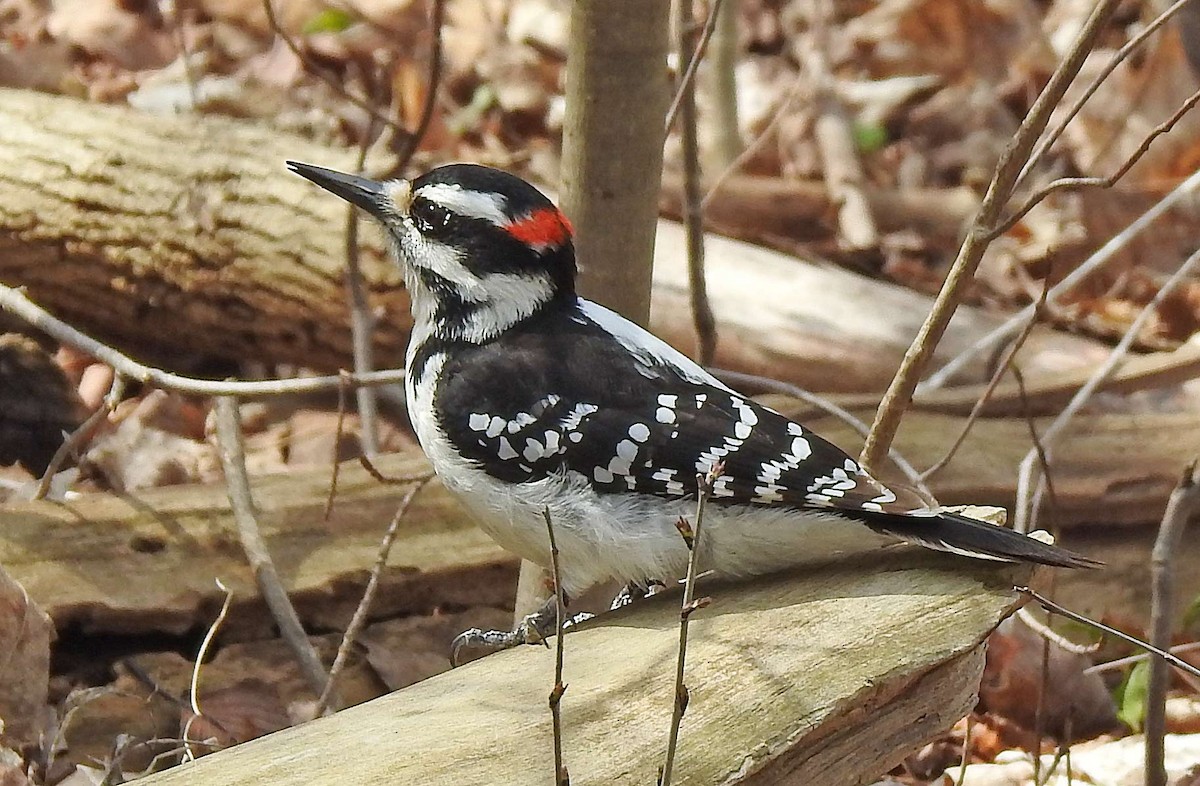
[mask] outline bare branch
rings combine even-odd
[[[187,394],[205,396],[235,396],[242,398],[312,393],[336,390],[343,382],[343,376],[333,376],[241,382],[197,379],[176,374],[142,364],[87,335],[55,317],[26,298],[18,289],[0,285],[0,309],[11,313],[60,342],[91,356],[113,368],[115,373],[136,381]],[[356,386],[395,384],[403,382],[405,374],[401,369],[363,374],[344,374],[347,383]]]
[[[313,711],[314,718],[325,714],[330,704],[337,679],[344,668],[350,653],[367,621],[383,570],[386,566],[399,526],[416,496],[430,480],[426,479],[414,484],[403,497],[383,537],[363,595],[344,633],[327,680]]]
[[[227,488],[241,543],[265,602],[280,630],[281,636],[292,650],[312,690],[319,696],[325,691],[327,676],[318,656],[310,642],[284,588],[259,529],[246,472],[243,439],[236,397],[222,396],[215,399],[217,431]]]
[[[1147,650],[1150,654],[1161,658],[1170,664],[1196,677],[1200,677],[1200,670],[1168,651],[1157,647],[1117,629],[1066,608],[1050,600],[1027,586],[1014,586],[1015,591],[1037,602],[1043,609],[1088,626],[1133,645]]]
[[[346,283],[354,371],[360,374],[374,371],[374,356],[372,343],[375,321],[370,305],[360,265],[358,237],[359,220],[357,207],[348,202],[345,235]],[[359,387],[355,392],[360,424],[360,436],[362,452],[372,458],[378,454],[378,411],[376,391],[368,387]],[[376,123],[372,118],[360,143],[354,170],[360,173],[364,168],[367,152],[375,132]],[[340,439],[344,413],[343,407],[339,412],[339,429],[336,436]],[[337,449],[337,439],[335,439],[335,454]]]
[[[1046,300],[1052,304],[1092,274],[1100,270],[1135,237],[1183,199],[1190,196],[1200,184],[1200,170],[1179,184],[1166,196],[1113,237],[1055,286],[1051,287]],[[1019,311],[936,371],[920,386],[920,390],[929,390],[942,387],[957,374],[978,354],[992,351],[1001,341],[1022,329],[1028,319],[1035,317],[1036,306],[1032,304]]]
[[[988,243],[987,234],[995,224],[1012,191],[1023,164],[1048,122],[1055,107],[1080,69],[1119,0],[1099,0],[1063,59],[1036,100],[997,165],[995,173],[965,240],[930,313],[906,354],[882,401],[861,455],[861,462],[868,467],[882,459],[894,438],[903,414],[910,402],[917,383],[960,302],[966,286],[976,270]]]
[[[1062,190],[1077,189],[1085,187],[1110,188],[1128,172],[1141,158],[1158,137],[1167,133],[1181,120],[1184,115],[1200,103],[1200,89],[1183,102],[1170,118],[1157,126],[1144,138],[1138,148],[1111,174],[1104,177],[1073,177],[1059,178],[1044,186],[1034,193],[1007,219],[998,225],[990,234],[989,239],[994,239],[1002,235],[1014,226],[1034,207],[1052,193]]]
[[[1178,0],[1166,9],[1129,40],[1111,57],[1089,85],[1077,98],[1053,129],[1043,137],[1024,166],[1016,184],[1018,188],[1044,157],[1047,152],[1065,131],[1066,126],[1077,116],[1082,107],[1116,68],[1122,62],[1150,36],[1156,31],[1190,0]]]
[[[1045,305],[1048,290],[1048,286],[1043,286],[1041,294],[1035,306],[1035,311],[1022,330],[1006,351],[983,392],[976,401],[957,437],[943,457],[921,474],[921,479],[926,482],[951,461],[969,434],[974,424],[982,413],[999,383],[1012,364],[1016,356],[1036,324],[1040,311]]]
[[[199,703],[199,680],[202,665],[211,646],[220,628],[227,616],[233,599],[233,594],[218,577],[215,584],[226,595],[217,616],[209,627],[197,652],[192,672],[189,692],[190,708],[192,713],[182,731],[182,740],[184,752],[184,760],[195,760],[195,755],[191,748],[190,730],[192,724],[195,719],[203,716]]]
[[[408,165],[427,131],[433,115],[440,86],[442,71],[443,34],[445,10],[445,0],[432,0],[431,23],[432,37],[426,95],[421,114],[416,128],[407,138],[405,145],[398,155],[398,159],[392,170],[392,176],[399,176]]]
[[[705,508],[715,483],[724,471],[724,463],[718,461],[711,466],[707,472],[697,476],[697,505],[694,528],[681,516],[676,524],[689,551],[689,557],[681,610],[678,653],[675,680],[675,697],[666,753],[663,767],[658,782],[659,786],[669,786],[671,779],[681,722],[690,697],[684,681],[684,675],[688,634],[688,623],[693,612],[710,604],[711,598],[694,599],[695,584],[697,579],[701,535]]]
[[[45,498],[51,487],[54,476],[69,457],[81,453],[83,448],[92,438],[98,425],[109,416],[124,394],[126,383],[125,379],[121,374],[115,373],[110,388],[100,407],[69,435],[55,452],[39,480],[32,498],[36,500]]]
[[[703,365],[710,364],[717,344],[716,322],[708,296],[704,265],[704,223],[701,202],[701,179],[699,159],[698,122],[694,80],[688,79],[681,82],[676,100],[681,116],[680,131],[684,172],[683,185],[683,214],[686,236],[688,281],[691,311],[697,338],[697,360]],[[676,4],[677,15],[676,26],[678,31],[677,50],[681,60],[685,52],[692,51],[692,60],[686,65],[690,73],[700,57],[700,43],[693,52],[689,45],[692,4],[690,0],[680,0]],[[714,28],[717,9],[715,5],[710,12],[706,34]]]
[[[683,74],[678,83],[675,95],[666,114],[664,130],[669,132],[679,111],[687,93],[694,95],[693,87],[698,69],[715,29],[719,12],[724,0],[712,0],[703,30],[687,63]],[[685,20],[684,14],[691,10],[690,3],[681,3],[680,17],[679,26],[680,43],[690,38],[690,12]],[[684,49],[681,45],[678,53],[682,63]]]
[[[1200,250],[1197,250],[1172,274],[1155,295],[1142,309],[1103,363],[1097,367],[1084,385],[1079,389],[1065,408],[1051,423],[1041,435],[1048,461],[1052,461],[1054,442],[1076,414],[1095,392],[1117,369],[1124,359],[1129,349],[1157,308],[1191,273],[1200,263]],[[1027,532],[1035,525],[1039,506],[1035,497],[1027,504],[1023,504],[1019,493],[1017,507],[1014,513],[1014,528],[1021,532]],[[1034,448],[1022,462],[1018,485],[1018,489],[1031,487],[1032,483]]]
[[[551,571],[555,596],[556,626],[555,680],[548,701],[552,716],[552,724],[554,759],[554,781],[557,786],[570,786],[569,772],[563,763],[562,737],[561,700],[567,687],[563,682],[564,634],[564,602],[559,565],[559,553],[549,507],[543,508],[550,547]]]
[[[277,19],[274,8],[274,0],[262,0],[270,29],[282,40],[285,45],[304,65],[314,75],[351,103],[368,114],[371,118],[406,137],[412,134],[389,117],[382,114],[369,102],[350,94],[340,80],[312,60],[282,28]]]
[[[1194,459],[1186,469],[1169,498],[1151,556],[1151,581],[1152,599],[1150,641],[1156,648],[1165,649],[1171,645],[1173,599],[1173,557],[1178,551],[1183,534],[1190,519],[1200,508],[1200,470]],[[1146,742],[1145,749],[1145,769],[1147,786],[1166,786],[1164,741],[1166,730],[1165,704],[1169,681],[1168,663],[1155,659],[1150,665],[1149,683],[1147,691],[1144,729]]]

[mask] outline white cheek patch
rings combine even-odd
[[[485,220],[502,227],[508,224],[510,220],[505,210],[507,202],[505,197],[496,193],[487,193],[466,189],[456,184],[437,183],[422,186],[415,194],[462,216]]]

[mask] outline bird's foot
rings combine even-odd
[[[536,611],[526,616],[511,631],[487,630],[472,628],[464,631],[454,638],[451,644],[450,660],[453,668],[461,664],[461,653],[468,648],[485,650],[489,652],[501,651],[522,644],[541,644],[548,646],[547,638],[555,632],[557,612],[555,600],[552,596]],[[564,627],[583,620],[574,618],[565,622]]]
[[[629,582],[623,587],[613,599],[610,605],[610,610],[615,610],[626,606],[662,591],[666,586],[663,582],[657,579],[650,579],[643,583]]]

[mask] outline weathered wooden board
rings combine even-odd
[[[952,724],[973,705],[983,662],[981,640],[1018,603],[1011,583],[1029,579],[1026,572],[902,548],[880,558],[736,584],[702,586],[714,603],[692,617],[686,681],[692,697],[683,723],[674,784],[790,783],[829,786],[864,783],[898,763],[911,749]],[[254,741],[144,780],[147,786],[353,783],[362,786],[404,783],[455,786],[553,783],[548,694],[553,683],[553,650],[525,646],[489,657],[339,714]],[[678,629],[677,591],[597,619],[565,637],[564,752],[572,784],[653,785],[662,759],[672,702]]]

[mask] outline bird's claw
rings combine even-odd
[[[616,610],[622,608],[665,589],[665,585],[662,581],[655,579],[650,579],[643,585],[636,582],[626,583],[613,599],[610,605],[610,610]]]
[[[541,644],[548,647],[548,637],[553,633],[556,619],[553,602],[528,615],[512,631],[485,630],[478,628],[471,628],[462,632],[452,640],[450,650],[450,659],[452,667],[457,667],[462,661],[460,656],[465,648],[478,648],[493,652],[501,651],[522,644]]]

